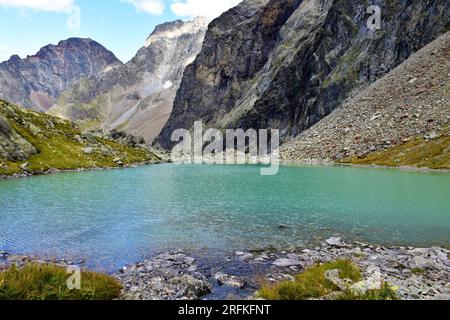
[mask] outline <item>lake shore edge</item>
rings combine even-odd
[[[397,167],[373,165],[361,165],[348,163],[328,162],[324,162],[290,161],[281,160],[281,166],[296,166],[300,167],[304,166],[309,167],[343,167],[373,169],[385,169],[409,172],[436,173],[450,174],[450,169],[439,169],[423,168],[404,166]],[[147,165],[164,164],[169,164],[173,162],[166,160],[152,160],[150,161],[142,162],[116,167],[100,167],[88,168],[66,169],[68,170],[52,169],[41,172],[29,172],[25,171],[22,173],[16,173],[9,175],[0,175],[0,181],[5,180],[11,180],[27,178],[37,176],[51,175],[63,173],[86,172],[108,170],[116,170],[142,167]]]
[[[215,257],[178,250],[164,252],[122,268],[110,274],[122,284],[123,288],[120,299],[126,300],[254,300],[259,298],[257,293],[262,283],[274,284],[285,281],[293,281],[296,275],[302,273],[315,265],[340,260],[347,260],[359,268],[363,276],[363,280],[351,285],[362,290],[380,287],[384,282],[391,286],[400,300],[450,300],[450,250],[442,247],[419,248],[411,246],[407,247],[397,246],[375,246],[360,242],[345,243],[342,239],[333,237],[314,248],[292,248],[281,250],[236,251],[225,256]],[[63,268],[72,265],[84,265],[86,261],[47,260],[0,251],[0,270],[12,264],[24,265],[29,263],[48,264],[56,265]],[[329,279],[339,285],[341,279]],[[322,297],[325,301],[333,297]]]
[[[155,160],[149,160],[151,161],[139,162],[122,166],[112,167],[99,167],[87,168],[65,169],[61,170],[59,169],[50,169],[46,171],[38,172],[28,172],[24,171],[23,173],[16,173],[9,175],[0,175],[0,181],[5,180],[12,180],[21,179],[39,176],[53,175],[58,174],[65,173],[88,172],[100,171],[115,170],[120,170],[132,168],[137,168],[149,165],[154,165],[168,163],[167,161]]]
[[[340,162],[314,161],[300,161],[286,160],[282,160],[280,164],[287,166],[306,166],[310,167],[319,166],[328,167],[326,166],[335,167],[342,167],[374,169],[383,169],[403,171],[410,172],[435,173],[441,173],[448,174],[450,173],[450,169],[441,169],[423,168],[411,166],[390,166],[370,165],[366,165],[347,163]]]

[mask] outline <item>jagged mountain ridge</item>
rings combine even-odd
[[[189,22],[178,21],[170,22],[157,26],[133,59],[129,62],[106,71],[101,76],[83,80],[62,94],[56,105],[50,109],[48,113],[78,122],[88,129],[95,129],[100,128],[108,130],[117,129],[142,137],[151,142],[160,132],[170,115],[174,98],[182,78],[185,67],[193,61],[201,48],[206,30],[207,21],[201,17]]]
[[[122,63],[111,52],[98,43],[90,39],[71,38],[60,42],[56,45],[51,44],[40,49],[38,53],[23,59],[16,55],[12,56],[9,60],[0,64],[0,98],[4,99],[34,110],[44,112],[54,103],[61,93],[72,85],[84,78],[91,77],[96,77],[106,69]]]
[[[190,129],[196,120],[203,120],[208,127],[225,128],[277,128],[281,130],[283,141],[296,136],[322,119],[342,103],[356,89],[364,88],[386,74],[418,50],[449,29],[450,15],[449,3],[439,1],[426,1],[414,0],[405,2],[375,1],[382,9],[382,30],[372,31],[367,28],[367,3],[347,0],[246,0],[209,24],[202,50],[193,63],[186,68],[175,102],[171,117],[157,140],[163,147],[169,148],[174,144],[169,140],[173,131],[180,128]]]

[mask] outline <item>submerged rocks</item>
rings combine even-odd
[[[298,260],[287,258],[280,258],[273,262],[273,265],[279,267],[286,267],[299,266],[303,265],[301,264],[303,263]]]
[[[251,253],[239,251],[236,251],[235,253],[237,261],[243,262],[248,261],[254,258],[253,254]]]

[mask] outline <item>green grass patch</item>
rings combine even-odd
[[[415,138],[410,141],[383,151],[373,153],[361,158],[357,158],[345,159],[343,162],[359,165],[375,165],[393,167],[397,167],[401,166],[422,168],[439,169],[450,169],[450,131],[446,130],[437,138],[430,140],[426,140],[423,138]]]
[[[395,292],[388,283],[383,283],[380,289],[373,290],[369,290],[363,294],[356,294],[352,291],[348,290],[336,296],[336,300],[343,300],[347,301],[356,300],[398,300]]]
[[[67,281],[71,275],[63,268],[50,265],[28,264],[20,269],[16,266],[12,266],[6,271],[0,273],[0,300],[111,300],[119,297],[122,287],[114,278],[102,274],[85,271],[81,272],[81,289],[68,290]]]
[[[415,268],[411,269],[411,272],[414,274],[424,274],[425,272],[425,270],[421,268]]]
[[[315,298],[319,298],[329,294],[339,289],[337,287],[325,278],[325,272],[329,270],[338,269],[340,272],[340,277],[343,279],[347,278],[356,282],[361,280],[361,274],[358,268],[349,261],[347,260],[338,260],[338,261],[317,265],[308,269],[303,273],[296,276],[295,281],[286,281],[276,284],[263,284],[258,294],[262,298],[269,300],[305,300]]]
[[[332,283],[326,279],[325,274],[328,270],[339,269],[339,274],[341,279],[349,279],[354,282],[361,281],[362,277],[361,273],[358,267],[348,260],[338,260],[332,262],[316,265],[308,269],[303,273],[296,276],[295,281],[284,281],[276,284],[262,283],[261,288],[258,292],[258,297],[268,300],[299,300],[318,299],[332,294],[333,293],[338,293],[332,298],[338,300],[362,300],[391,299],[395,297],[395,293],[387,284],[382,286],[381,290],[373,290],[369,291],[365,294],[360,295],[353,293],[349,290],[342,292]]]

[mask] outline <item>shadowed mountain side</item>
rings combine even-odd
[[[449,3],[435,0],[430,1],[414,0],[405,2],[391,1],[376,1],[382,10],[382,29],[373,31],[366,26],[369,16],[366,2],[346,0],[246,0],[210,23],[202,50],[193,63],[186,68],[181,85],[174,103],[174,109],[168,123],[157,140],[163,147],[169,148],[174,144],[170,140],[172,132],[179,128],[191,129],[195,121],[202,119],[206,126],[220,129],[233,128],[279,128],[283,141],[287,141],[318,122],[334,110],[357,89],[362,89],[388,73],[415,52],[441,35],[449,28],[450,16]]]

